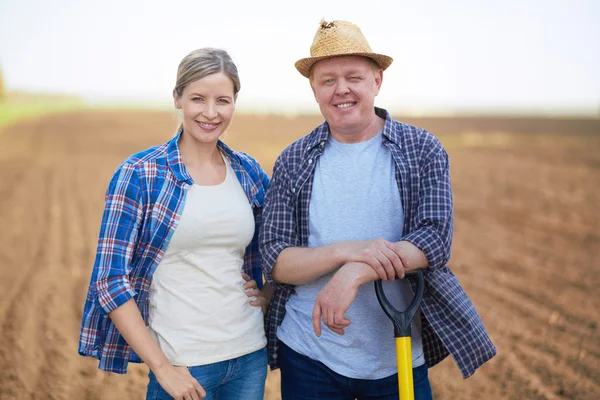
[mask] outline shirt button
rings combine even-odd
[[[273,354],[272,358],[275,359],[277,358],[277,354]]]
[[[320,146],[324,146],[325,142],[323,140],[321,143],[320,141]]]
[[[313,160],[312,162],[312,159],[309,159],[308,162],[308,164],[312,164]]]
[[[293,188],[291,189],[292,193],[295,193],[295,188]]]

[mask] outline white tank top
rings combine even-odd
[[[254,234],[255,224],[252,210],[247,198],[231,166],[225,159],[227,172],[223,183],[212,186],[193,185],[189,187],[179,224],[170,241],[166,251],[153,276],[150,291],[149,327],[151,334],[172,364],[180,366],[198,366],[235,358],[263,348],[266,342],[261,308],[251,306],[243,288],[244,280],[241,275],[244,253]]]

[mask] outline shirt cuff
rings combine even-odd
[[[410,242],[422,251],[423,251],[428,261],[428,268],[431,270],[444,266],[448,261],[444,255],[448,253],[444,249],[444,245],[437,232],[433,228],[425,227],[412,232],[401,239],[401,240]]]
[[[280,253],[285,249],[292,246],[286,243],[282,242],[278,242],[268,246],[261,254],[263,263],[262,266],[264,275],[267,281],[275,288],[290,288],[294,285],[284,284],[280,284],[273,281],[272,274],[272,269]]]
[[[137,294],[130,284],[129,280],[122,276],[120,277],[116,277],[98,282],[96,286],[98,297],[98,303],[102,310],[107,314],[122,305]]]

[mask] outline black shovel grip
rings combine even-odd
[[[419,269],[405,274],[405,279],[410,276],[415,276],[417,279],[417,288],[416,293],[411,303],[405,311],[399,311],[391,304],[385,295],[383,288],[382,281],[378,280],[374,282],[377,299],[383,310],[393,323],[394,327],[394,337],[411,337],[411,323],[419,307],[423,295],[424,287],[424,282],[423,271]]]

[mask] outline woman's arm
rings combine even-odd
[[[130,299],[109,313],[109,316],[121,334],[132,348],[149,367],[156,376],[161,387],[176,399],[190,398],[196,400],[203,399],[206,393],[197,380],[191,375],[186,367],[176,367],[172,365],[151,335],[145,324],[134,299]]]
[[[256,281],[251,278],[248,274],[242,272],[242,278],[246,281],[243,287],[247,296],[250,298],[249,305],[256,307],[261,307],[262,311],[266,315],[267,310],[274,293],[275,289],[267,282],[263,283],[262,290],[258,288]]]

